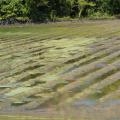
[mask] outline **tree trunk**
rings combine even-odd
[[[79,14],[78,13],[79,21],[81,19],[81,15],[84,8],[83,5],[80,9]]]

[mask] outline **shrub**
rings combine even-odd
[[[116,17],[109,15],[111,14],[109,14],[105,12],[96,11],[98,12],[91,12],[91,10],[88,17],[91,19],[114,19]]]

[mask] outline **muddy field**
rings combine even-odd
[[[112,21],[93,21],[60,23],[48,24],[35,25],[1,26],[0,29],[0,113],[1,115],[0,120],[5,119],[11,120],[10,116],[18,115],[31,116],[36,116],[31,118],[20,118],[31,120],[43,118],[47,116],[52,116],[52,119],[58,120],[58,116],[61,120],[65,119],[82,120],[120,120],[120,20],[114,20]],[[5,116],[7,114],[9,118]]]

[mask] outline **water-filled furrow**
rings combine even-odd
[[[35,78],[44,74],[45,73],[37,73],[33,74],[30,74],[17,81],[17,82],[21,82],[22,80],[22,82],[27,81],[31,79]]]
[[[49,71],[56,69],[54,68],[59,67],[59,69],[69,65],[70,63],[71,67],[73,64],[73,67],[67,68],[71,70],[72,68],[72,71],[74,67],[75,69],[77,64],[78,66],[79,60],[81,64],[82,62],[81,63],[82,59],[84,59],[89,58],[90,59],[89,57],[94,55],[96,53],[101,52],[107,49],[110,49],[111,47],[111,45],[109,46],[104,45],[96,48],[95,49],[95,50],[85,53],[84,53],[81,55],[75,55],[78,57],[73,56],[75,57],[68,60],[65,61],[65,62],[58,64],[55,65],[50,67],[48,70],[48,71],[51,70]],[[67,71],[66,69],[65,71]]]
[[[117,66],[116,65],[120,64],[119,63],[119,61],[116,61],[118,62],[111,64],[113,65],[109,65],[108,67],[102,69],[87,76],[85,77],[87,78],[83,78],[79,80],[79,78],[76,82],[72,83],[71,83],[67,85],[62,88],[61,88],[58,90],[57,91],[55,95],[52,99],[54,100],[54,99],[57,95],[58,104],[61,100],[62,99],[66,99],[66,97],[68,98],[73,96],[78,93],[82,91],[86,88],[89,87],[89,86],[94,84],[103,80],[109,76],[114,74],[118,71],[120,70],[119,66]],[[115,66],[117,67],[115,69],[114,65]],[[48,101],[50,102],[49,99]],[[51,101],[51,98],[50,99]]]
[[[99,99],[104,96],[108,94],[117,90],[120,86],[120,79],[118,77],[118,80],[111,84],[106,86],[100,90],[101,91],[97,93],[97,92],[91,95],[90,94],[90,98]]]
[[[48,82],[48,86],[46,83],[44,86],[46,88],[50,87],[51,89],[51,90],[55,91],[60,88],[62,87],[66,87],[64,86],[67,85],[72,82],[70,81],[63,80],[63,83],[60,79],[60,83],[58,82],[54,83],[56,82],[54,81],[49,84]],[[101,69],[106,66],[98,67],[99,69],[96,69],[97,66],[96,66],[94,67],[93,67],[84,73],[81,72],[81,76],[82,77],[84,77],[90,74],[93,73],[98,70],[101,68]],[[96,79],[96,80],[100,80],[99,81],[111,74],[114,74],[112,73],[117,72],[112,70],[108,72],[106,73],[108,74],[102,74],[104,75]],[[105,61],[109,63],[109,60],[114,58],[116,56],[112,56],[112,55],[108,57],[107,56],[105,60],[107,60]],[[116,53],[115,53],[115,55],[120,55]],[[80,77],[80,75],[78,76],[76,77]],[[92,63],[91,66],[93,66]],[[49,85],[52,84],[52,86]],[[89,65],[88,67],[90,68]],[[80,78],[83,79],[84,79],[84,78]],[[83,69],[82,67],[81,69]],[[86,67],[85,69],[87,69]],[[87,74],[88,72],[89,74]],[[58,79],[57,81],[59,81]],[[94,82],[96,82],[95,80]],[[97,62],[96,63],[97,65]]]
[[[42,39],[46,38],[47,35],[47,38],[51,36],[55,36],[54,35],[56,36],[56,33],[50,33],[52,34],[39,35],[34,34],[36,35],[29,35],[29,37],[27,36],[24,38],[12,39],[8,40],[11,42],[9,43],[10,42],[6,43],[6,45],[10,44],[13,44],[15,42],[15,45],[19,44],[26,41],[27,40],[29,40],[35,38],[36,39],[37,38],[41,38]],[[13,42],[13,43],[12,43],[12,42]]]
[[[73,66],[64,71],[62,74],[65,74],[70,72],[73,71],[73,70],[88,64],[92,62],[96,61],[100,59],[110,55],[111,54],[116,52],[120,50],[119,48],[119,44],[118,46],[115,46],[111,48],[107,48],[106,50],[100,51],[96,53],[92,54],[92,55],[82,59],[75,64],[75,66],[73,63]]]
[[[93,98],[94,95],[98,93],[99,94],[100,92],[100,95],[102,91],[101,90],[117,81],[118,81],[118,80],[120,76],[120,71],[116,72],[116,73],[109,76],[101,81],[89,86],[90,87],[86,87],[83,91],[76,94],[72,97],[67,100],[64,104],[68,103],[72,103],[73,102],[74,103],[76,101],[80,102],[82,99],[82,101],[88,99],[88,100],[92,98]],[[95,98],[94,99],[94,100],[100,99],[98,98],[97,97]],[[104,99],[104,95],[103,98],[101,96],[100,100],[101,98],[103,100]],[[109,96],[110,95],[105,95],[105,96]],[[111,92],[115,92],[113,91],[110,92],[111,95]]]

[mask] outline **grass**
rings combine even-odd
[[[0,120],[51,120],[51,118],[43,117],[34,117],[30,116],[32,117],[28,116],[0,116]],[[52,120],[66,120],[63,118],[52,118]],[[68,120],[73,120],[71,119],[65,119]]]
[[[46,115],[42,119],[42,116],[34,117],[35,110],[43,109],[55,108],[56,113],[58,109],[62,109],[62,112],[66,114],[67,116],[62,115],[61,120],[73,120],[76,116],[78,117],[81,113],[81,120],[93,120],[98,120],[96,115],[95,119],[91,117],[95,113],[97,114],[94,110],[94,104],[90,109],[89,105],[86,109],[86,103],[82,106],[76,106],[81,110],[74,110],[74,107],[70,108],[67,106],[75,104],[77,100],[81,102],[81,100],[85,101],[88,100],[88,101],[92,98],[97,102],[98,114],[100,110],[101,112],[101,99],[107,97],[108,101],[112,93],[116,92],[119,88],[120,55],[120,29],[118,20],[106,20],[101,21],[94,21],[68,22],[45,24],[33,24],[5,26],[0,26],[0,94],[0,111],[4,110],[5,113],[7,113],[7,109],[13,108],[14,114],[13,116],[0,116],[0,120],[3,119],[13,120],[22,119],[29,120],[36,119],[40,120],[45,119],[49,120],[50,118]],[[33,115],[24,117],[17,116],[16,112],[21,112],[21,108],[25,114],[29,113],[29,109]],[[104,115],[109,111],[102,110],[104,118],[101,117],[101,119],[109,119]],[[58,120],[55,115],[52,119]],[[101,93],[97,93],[98,87]],[[109,112],[114,112],[114,108],[113,109]],[[66,111],[67,107],[70,110]],[[116,117],[120,117],[117,114]],[[111,113],[111,117],[113,116]]]

